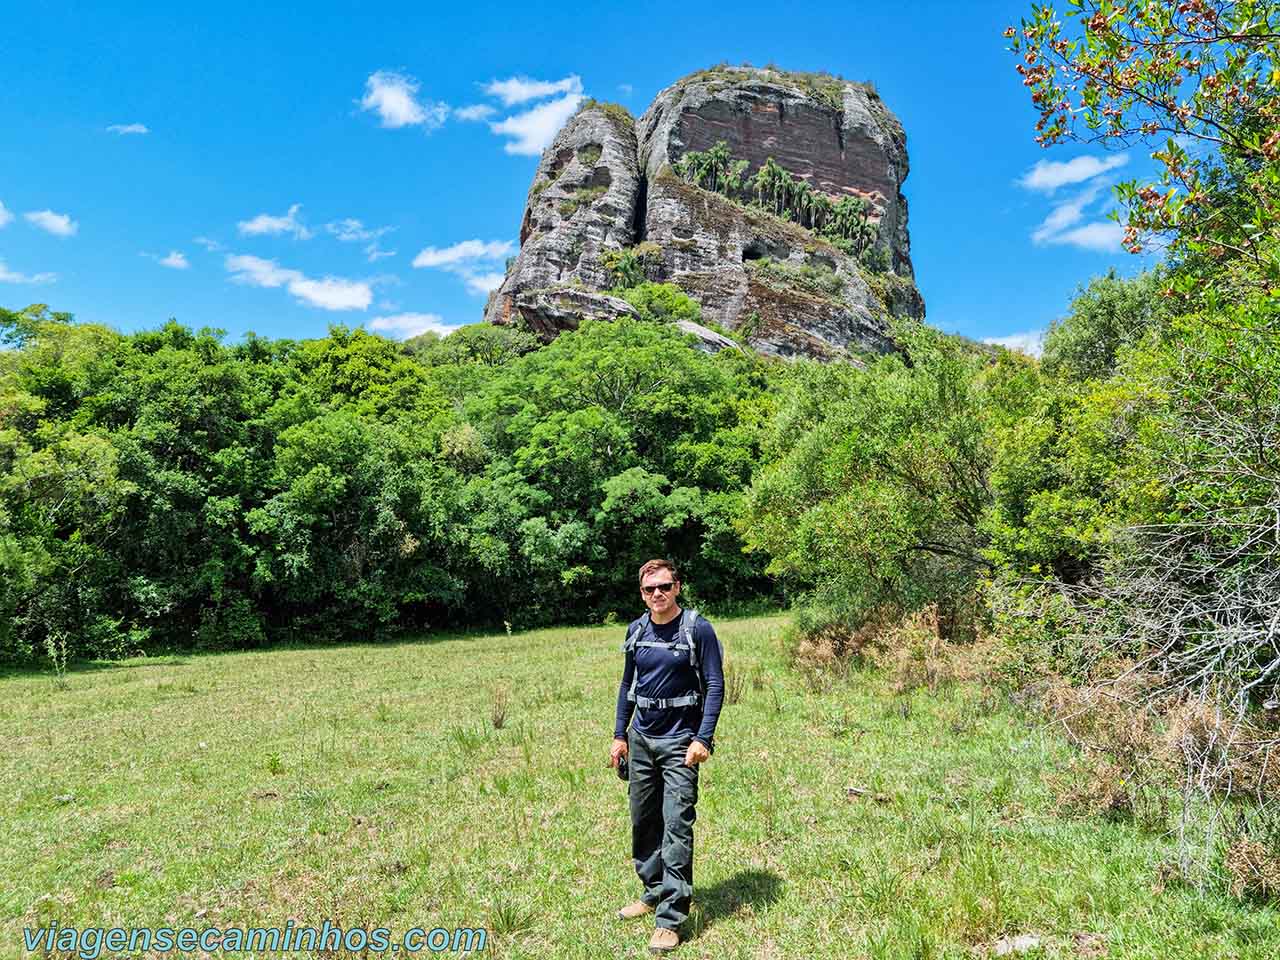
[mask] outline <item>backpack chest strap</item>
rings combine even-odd
[[[682,696],[673,698],[651,698],[635,695],[628,696],[642,709],[670,709],[695,705],[699,702],[700,696],[696,691]]]
[[[659,647],[673,650],[689,650],[693,649],[689,643],[677,641],[670,642],[654,641],[638,641],[633,645],[636,647]]]

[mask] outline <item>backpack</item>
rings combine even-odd
[[[674,641],[667,642],[639,639],[650,622],[650,616],[647,611],[630,629],[622,647],[624,653],[633,652],[637,646],[661,647],[675,652],[683,649],[689,651],[689,661],[695,673],[697,691],[679,697],[671,698],[650,698],[636,695],[635,691],[639,670],[635,668],[627,699],[634,702],[640,709],[673,709],[697,704],[705,698],[706,686],[698,657],[695,630],[699,615],[695,609],[682,610],[681,628]]]

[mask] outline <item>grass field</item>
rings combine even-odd
[[[619,627],[323,648],[135,660],[74,670],[60,686],[49,675],[10,674],[0,679],[0,956],[21,956],[24,925],[225,927],[332,921],[345,927],[488,927],[487,956],[602,958],[645,956],[650,925],[613,920],[613,910],[640,893],[630,860],[625,786],[606,765],[621,658]],[[677,957],[733,958],[970,957],[1010,935],[1032,934],[1040,944],[1021,956],[1270,960],[1280,955],[1280,912],[1157,882],[1157,864],[1171,854],[1171,841],[1128,824],[1058,818],[1042,774],[1066,761],[1068,749],[994,697],[970,686],[895,698],[884,678],[866,671],[823,693],[810,692],[783,665],[780,617],[719,622],[730,666],[748,679],[741,700],[721,713],[715,757],[702,769],[696,833],[694,912]],[[510,699],[505,722],[495,731],[492,706],[503,690]]]

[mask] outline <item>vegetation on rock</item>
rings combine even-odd
[[[737,201],[751,204],[817,233],[860,260],[866,266],[882,271],[887,269],[887,253],[878,245],[879,228],[872,218],[872,207],[865,199],[855,196],[845,196],[835,199],[812,187],[806,179],[792,175],[770,156],[751,177],[746,175],[747,161],[733,159],[726,142],[721,140],[706,151],[687,151],[674,166],[675,172],[687,182]]]
[[[645,281],[653,270],[661,261],[662,250],[657,244],[650,242],[643,242],[634,246],[608,250],[601,257],[601,264],[609,272],[612,286],[616,289],[626,289],[637,285]]]
[[[817,264],[795,265],[787,261],[775,261],[766,257],[758,260],[749,261],[747,265],[750,272],[756,277],[769,284],[779,284],[802,288],[823,296],[832,297],[838,295],[844,287],[844,281],[837,272],[829,267]]]
[[[580,187],[559,203],[558,210],[562,217],[570,217],[582,207],[589,207],[606,192],[607,188],[603,186]]]
[[[576,115],[588,110],[597,110],[601,112],[609,119],[616,129],[628,139],[634,141],[635,137],[634,123],[635,119],[629,110],[624,106],[614,102],[600,101],[593,98],[588,98],[581,103],[574,115]]]

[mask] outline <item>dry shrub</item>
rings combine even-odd
[[[976,679],[979,671],[972,655],[973,648],[949,641],[945,632],[946,624],[940,619],[937,606],[931,604],[891,627],[880,632],[875,641],[875,657],[878,663],[889,671],[895,694],[905,694],[924,687],[934,694],[941,688],[959,681]]]
[[[1170,795],[1157,765],[1145,763],[1135,768],[1125,768],[1101,752],[1089,751],[1073,757],[1064,769],[1046,774],[1045,779],[1056,799],[1058,812],[1128,819],[1149,830],[1163,831],[1169,828],[1171,813]]]
[[[1221,797],[1262,799],[1280,794],[1280,736],[1235,715],[1227,714],[1212,704],[1199,701],[1188,701],[1177,705],[1169,711],[1162,746],[1165,758],[1188,772],[1201,792]]]
[[[935,603],[903,618],[893,607],[881,608],[854,630],[833,619],[798,622],[791,644],[791,666],[800,672],[811,690],[824,691],[834,678],[844,678],[852,664],[865,662],[887,671],[896,694],[904,694],[923,688],[933,693],[958,681],[976,680],[985,675],[986,645],[963,642],[970,634],[956,630],[957,615],[943,615]],[[967,615],[958,619],[972,623]]]
[[[1056,677],[1039,684],[1036,693],[1040,709],[1083,751],[1104,755],[1135,776],[1146,768],[1159,767],[1166,783],[1180,782],[1206,796],[1259,799],[1280,793],[1280,735],[1210,703],[1160,694],[1160,677],[1135,670],[1127,663],[1118,663],[1112,679],[1078,686]]]
[[[1081,752],[1063,771],[1051,773],[1046,778],[1058,801],[1059,808],[1081,813],[1128,816],[1156,830],[1168,824],[1169,804],[1167,791],[1171,772],[1161,743],[1159,714],[1146,695],[1155,679],[1127,668],[1110,682],[1075,686],[1060,678],[1052,678],[1041,686],[1038,706]]]
[[[807,675],[820,674],[845,675],[850,664],[867,656],[888,626],[889,611],[879,611],[857,628],[852,630],[837,619],[815,621],[811,625],[799,624],[791,646],[792,667]]]
[[[1083,813],[1130,816],[1148,827],[1163,829],[1169,825],[1173,788],[1180,788],[1185,801],[1197,796],[1223,804],[1240,800],[1264,801],[1268,796],[1280,796],[1280,735],[1209,703],[1173,696],[1157,674],[1140,672],[1126,661],[1110,664],[1111,679],[1078,686],[1056,677],[1037,684],[1038,707],[1082,753],[1062,771],[1045,777],[1058,799],[1059,807]],[[1227,869],[1233,878],[1258,858],[1247,859],[1239,851],[1255,850],[1253,837],[1238,840],[1227,857]],[[1217,825],[1228,808],[1220,805],[1211,816]],[[1201,842],[1202,866],[1207,865],[1209,845]],[[1183,853],[1184,873],[1191,866],[1190,848]],[[1189,816],[1184,803],[1182,818]]]
[[[1243,837],[1230,844],[1224,855],[1224,865],[1230,878],[1230,887],[1232,894],[1241,899],[1249,897],[1265,900],[1280,900],[1280,854],[1273,848],[1255,839]]]
[[[1040,708],[1078,748],[1108,755],[1120,766],[1131,769],[1156,756],[1159,739],[1156,727],[1158,719],[1157,709],[1144,698],[1153,678],[1131,671],[1126,671],[1111,681],[1074,686],[1063,678],[1051,678],[1040,690]]]
[[[1069,811],[1083,814],[1111,816],[1132,815],[1134,811],[1132,780],[1126,779],[1124,771],[1115,763],[1099,755],[1079,755],[1072,758],[1065,769],[1048,774],[1046,778],[1056,798],[1059,812]]]

